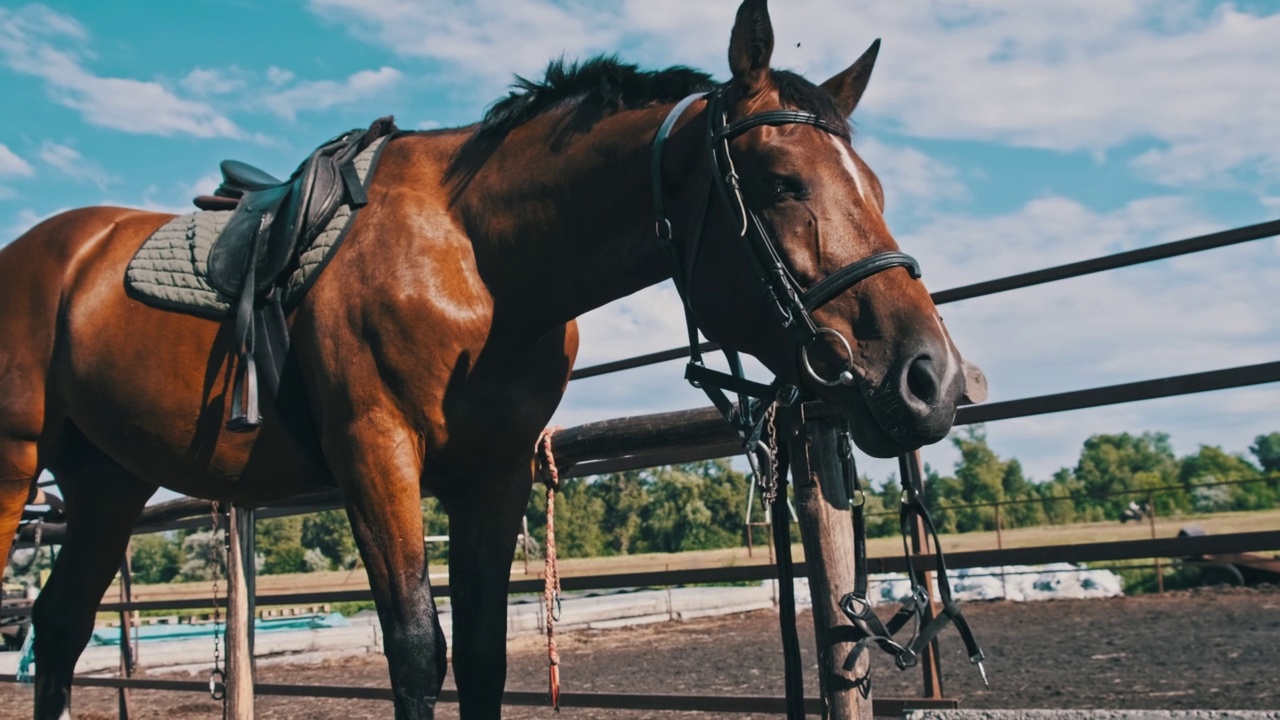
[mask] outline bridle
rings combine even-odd
[[[757,482],[777,476],[776,490],[785,503],[784,471],[778,469],[775,430],[766,430],[774,404],[793,406],[802,395],[799,388],[776,379],[769,385],[745,379],[739,353],[725,348],[730,374],[710,369],[704,365],[689,293],[713,194],[718,194],[746,246],[748,259],[774,316],[796,343],[802,371],[825,387],[854,385],[852,349],[847,338],[834,329],[818,325],[810,314],[859,282],[894,267],[904,267],[914,280],[922,276],[917,260],[901,252],[879,252],[842,267],[806,289],[792,276],[765,224],[745,200],[729,147],[731,140],[756,127],[806,124],[840,137],[845,133],[811,112],[791,109],[764,111],[729,122],[726,98],[728,84],[683,98],[668,114],[652,141],[651,177],[655,214],[655,235],[664,252],[674,283],[684,305],[691,357],[684,377],[703,391],[739,434]],[[853,499],[864,496],[853,459],[852,442],[845,424],[840,457],[843,478],[850,500],[855,532],[855,589],[840,600],[840,607],[851,623],[858,650],[873,643],[894,656],[900,670],[915,665],[921,653],[948,623],[955,623],[972,661],[982,670],[984,655],[952,596],[936,531],[919,493],[920,479],[912,478],[914,465],[903,463],[900,523],[905,545],[909,526],[919,516],[933,536],[942,613],[930,619],[930,591],[917,574],[908,551],[907,562],[913,594],[889,622],[880,622],[867,598],[865,503]],[[692,103],[707,97],[706,144],[710,155],[711,179],[687,247],[676,246],[672,225],[665,212],[662,176],[663,148],[674,126]],[[809,362],[808,349],[824,335],[831,335],[844,347],[849,366],[833,381],[819,376]],[[788,679],[788,717],[803,717],[798,669],[800,662],[798,649],[784,641]],[[786,517],[786,510],[775,512],[775,530],[779,535],[779,587],[791,588],[788,530],[777,531],[777,519]],[[915,628],[910,639],[897,642],[893,637],[914,619]],[[730,401],[727,392],[739,395],[737,404]]]
[[[729,85],[724,84],[707,93],[697,93],[684,98],[668,114],[652,141],[651,179],[655,212],[655,235],[662,246],[678,292],[684,304],[691,354],[685,379],[704,390],[746,442],[749,450],[757,450],[764,407],[776,401],[789,406],[799,398],[799,388],[776,380],[768,385],[745,379],[738,353],[725,349],[731,373],[723,373],[706,367],[699,349],[698,330],[693,316],[690,291],[713,193],[719,195],[729,216],[737,221],[739,237],[746,243],[747,257],[776,320],[793,337],[804,373],[823,386],[851,386],[856,380],[848,367],[833,381],[817,374],[808,359],[809,348],[825,334],[834,337],[844,348],[851,369],[853,360],[850,342],[836,330],[818,325],[810,315],[857,283],[890,268],[905,267],[913,279],[922,276],[917,260],[901,252],[879,252],[843,267],[808,288],[802,288],[784,262],[776,242],[756,212],[747,204],[729,148],[731,140],[756,127],[806,124],[840,137],[845,133],[813,113],[792,108],[757,113],[729,122],[726,96]],[[707,100],[706,146],[711,162],[711,181],[687,248],[682,250],[674,241],[672,226],[665,212],[662,173],[663,150],[674,126],[690,105],[705,96]],[[740,395],[737,406],[728,399],[726,391]]]

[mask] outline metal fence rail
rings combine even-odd
[[[557,434],[557,453],[567,476],[589,475],[720,457],[740,452],[736,439],[712,408],[586,424]],[[1095,407],[1280,381],[1280,361],[960,408],[955,424],[984,422]],[[1250,533],[962,552],[948,556],[952,568],[1190,556],[1280,549],[1280,530]],[[939,305],[1280,235],[1280,220],[1274,221],[986,281],[933,293]],[[567,693],[561,697],[565,706],[623,709],[696,710],[707,712],[781,712],[782,697],[644,696],[621,694]],[[769,566],[749,566],[562,578],[563,589],[570,590],[764,580],[773,576]],[[150,507],[142,514],[136,533],[202,525],[210,503],[184,498]],[[258,694],[389,699],[389,689],[262,684],[253,688]],[[593,377],[688,356],[689,347],[671,349],[574,370],[571,380]],[[140,689],[207,690],[207,683],[115,678],[75,678],[78,685]],[[259,517],[277,517],[339,507],[336,491],[298,498],[261,510]],[[371,600],[368,590],[258,596],[259,605]],[[101,604],[101,611],[128,611],[206,607],[206,601],[155,601]],[[953,707],[954,703],[938,700],[877,701],[876,714],[899,714],[904,707],[893,702],[908,702],[913,707]],[[891,572],[905,570],[905,558],[871,558],[872,572]],[[507,704],[545,704],[543,693],[506,693]],[[541,581],[513,580],[511,593],[540,591]],[[44,525],[44,542],[57,543],[65,530],[61,526]],[[27,527],[19,539],[29,541],[33,528]],[[918,554],[914,562],[929,563],[932,557]],[[447,584],[437,590],[439,595],[448,595]],[[716,348],[713,343],[702,343],[704,351]],[[808,711],[820,711],[816,699]],[[441,700],[452,701],[457,697],[447,693]],[[0,676],[0,681],[14,681],[13,676]]]

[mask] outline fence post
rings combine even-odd
[[[1152,540],[1157,538],[1156,523],[1156,509],[1153,493],[1148,493],[1147,498],[1148,512],[1151,535]],[[1164,588],[1162,565],[1162,561],[1160,557],[1154,558],[1158,592],[1163,594]]]
[[[227,672],[226,683],[228,716],[233,720],[254,720],[253,676],[250,643],[253,621],[250,611],[251,578],[253,563],[251,555],[246,565],[245,548],[253,532],[253,511],[232,504],[230,508],[227,567],[228,586],[227,613]]]
[[[854,587],[855,560],[852,514],[839,453],[841,428],[838,409],[808,402],[788,414],[782,430],[789,439],[789,452],[795,491],[796,508],[804,546],[812,602],[814,627],[818,647],[820,688],[831,720],[871,720],[872,704],[869,690],[870,652],[854,654],[855,644],[849,641],[851,622],[839,608],[839,600]]]
[[[123,678],[132,677],[136,662],[132,640],[133,611],[128,610],[120,610],[120,658],[121,662],[120,673]],[[126,606],[132,603],[130,557],[132,548],[128,545],[120,567],[120,602]],[[130,700],[128,688],[121,687],[117,692],[119,720],[130,720]]]

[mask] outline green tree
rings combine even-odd
[[[1083,506],[1100,508],[1108,518],[1118,518],[1123,510],[1130,502],[1143,499],[1140,493],[1116,494],[1125,492],[1159,488],[1172,485],[1177,478],[1179,469],[1167,434],[1147,432],[1141,435],[1123,433],[1116,435],[1096,434],[1085,441],[1074,475],[1088,497],[1080,502]],[[1159,493],[1155,497],[1158,512],[1166,514],[1179,509],[1190,509],[1190,498],[1185,494]]]
[[[593,483],[583,489],[598,499],[603,505],[603,520],[601,529],[607,538],[605,543],[613,553],[626,554],[637,552],[643,540],[641,532],[644,522],[643,514],[651,501],[649,490],[640,471],[628,471],[601,476]]]
[[[1280,474],[1280,432],[1273,432],[1269,434],[1257,436],[1250,450],[1257,459],[1263,471],[1268,474]]]
[[[1264,509],[1274,506],[1275,497],[1264,483],[1221,485],[1216,483],[1234,483],[1262,478],[1259,469],[1240,456],[1226,453],[1219,447],[1202,445],[1197,453],[1187,456],[1181,460],[1179,478],[1182,484],[1187,486],[1193,509],[1199,512]]]
[[[359,558],[349,522],[345,512],[341,510],[331,510],[309,514],[302,518],[300,538],[301,545],[307,549],[316,549],[328,560],[330,567],[347,569],[355,567]]]
[[[423,510],[423,527],[425,536],[449,536],[449,522],[448,517],[441,503],[434,497],[423,498],[421,503]],[[429,562],[447,562],[449,556],[448,551],[448,543],[431,542],[426,545]]]
[[[131,568],[134,581],[141,584],[158,584],[169,583],[180,575],[184,559],[180,542],[164,533],[156,533],[136,536],[131,540]]]
[[[262,574],[304,573],[308,571],[302,539],[303,518],[299,516],[285,517],[259,520],[256,525],[256,549],[263,559],[261,569]]]

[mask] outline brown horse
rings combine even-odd
[[[369,200],[331,266],[290,317],[293,346],[276,396],[256,433],[225,432],[234,349],[229,325],[153,308],[126,297],[122,279],[126,262],[167,216],[107,206],[70,211],[45,221],[0,251],[0,368],[0,557],[5,556],[32,483],[43,468],[53,472],[66,499],[69,534],[35,611],[37,679],[34,716],[50,720],[69,715],[72,671],[143,506],[159,486],[197,497],[253,504],[337,485],[343,495],[383,625],[397,718],[430,718],[445,675],[447,658],[428,579],[419,502],[424,492],[438,497],[450,516],[455,671],[463,718],[498,718],[505,679],[506,599],[514,543],[531,490],[533,443],[560,401],[577,349],[576,316],[672,276],[654,232],[649,142],[678,99],[713,87],[707,76],[681,67],[650,73],[608,59],[571,67],[555,64],[543,82],[524,82],[474,127],[399,135],[388,143],[369,189]],[[878,457],[894,455],[940,439],[948,432],[963,385],[960,362],[925,288],[902,263],[868,277],[811,312],[824,331],[802,353],[793,335],[778,322],[742,242],[741,218],[710,197],[713,162],[706,139],[707,99],[700,99],[678,117],[663,151],[661,185],[676,244],[691,269],[686,286],[696,322],[709,339],[754,355],[781,379],[846,408],[859,446]],[[750,127],[727,142],[743,199],[775,241],[781,262],[803,287],[854,261],[898,250],[882,218],[882,187],[849,144],[847,122],[872,72],[873,51],[820,86],[768,66],[774,39],[764,0],[747,0],[739,10],[728,49],[732,78],[721,93],[728,121],[789,107],[821,121]],[[818,383],[845,373],[848,383]]]

